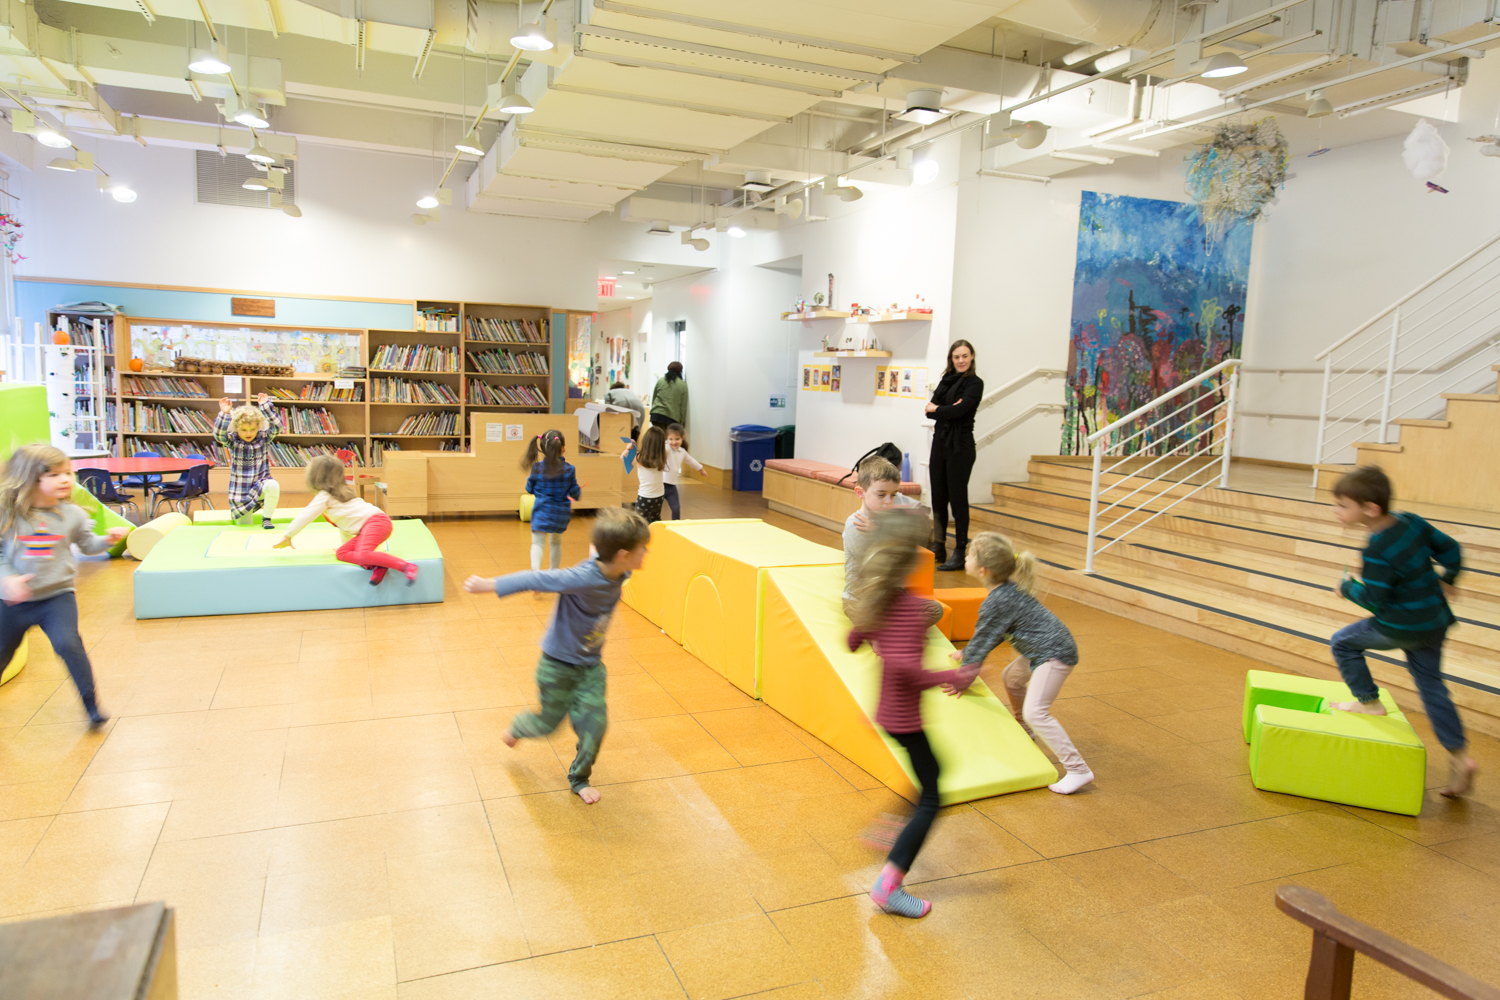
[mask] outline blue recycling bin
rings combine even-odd
[[[765,462],[774,457],[777,432],[771,427],[750,424],[733,426],[730,433],[732,454],[732,488],[736,491],[761,491],[763,486],[763,473]]]

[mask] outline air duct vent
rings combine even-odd
[[[252,176],[265,176],[261,171],[256,170],[254,163],[241,155],[233,154],[226,157],[215,151],[198,150],[196,154],[197,199],[199,203],[253,208],[281,210],[270,204],[269,192],[247,190],[242,187],[243,183]],[[283,189],[283,203],[295,204],[295,174],[289,161]]]

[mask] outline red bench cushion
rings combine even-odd
[[[771,459],[764,464],[766,468],[805,478],[810,478],[851,489],[856,485],[855,476],[848,468],[806,459]],[[899,492],[919,499],[922,491],[920,483],[910,482],[902,482]]]

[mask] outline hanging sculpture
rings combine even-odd
[[[1232,227],[1241,222],[1253,222],[1275,198],[1287,179],[1288,146],[1274,118],[1267,117],[1253,124],[1227,124],[1218,128],[1210,139],[1202,144],[1184,160],[1187,192],[1198,206],[1210,245],[1218,243]]]
[[[1420,119],[1403,142],[1403,161],[1416,180],[1427,183],[1429,189],[1443,190],[1432,183],[1446,170],[1450,150],[1435,127],[1425,119]]]

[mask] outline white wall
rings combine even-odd
[[[604,377],[596,383],[595,397],[602,399],[609,387],[608,377],[610,368],[605,340],[622,337],[630,344],[630,377],[625,380],[628,387],[638,392],[644,391],[638,387],[647,383],[647,377],[642,372],[642,352],[649,340],[652,307],[650,299],[643,299],[623,307],[599,313],[594,328],[594,351],[601,356],[604,367]]]

